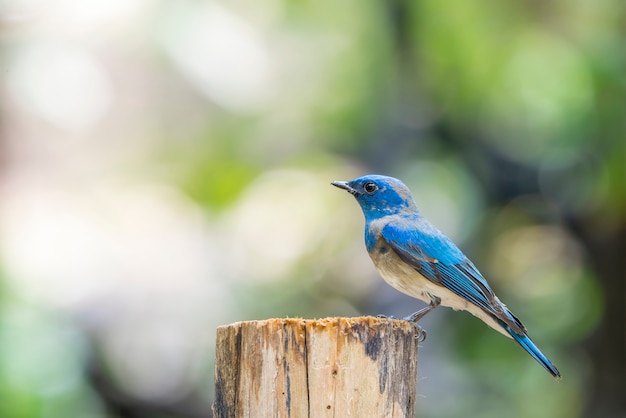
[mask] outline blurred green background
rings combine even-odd
[[[361,211],[351,197],[328,184],[373,172],[399,177],[412,189],[421,212],[460,245],[565,376],[557,383],[518,346],[467,314],[439,308],[422,321],[429,335],[420,351],[417,415],[421,417],[626,417],[625,247],[626,227],[626,82],[623,2],[619,0],[545,1],[291,1],[5,0],[0,3],[1,68],[0,215],[0,417],[19,418],[209,417],[213,393],[214,334],[216,326],[242,320],[300,316],[305,318],[383,313],[404,316],[424,305],[391,289],[380,279],[363,248]]]

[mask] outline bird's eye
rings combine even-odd
[[[372,194],[378,190],[378,186],[374,183],[373,182],[369,182],[364,185],[364,189],[368,194]]]

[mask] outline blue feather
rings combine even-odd
[[[508,326],[502,322],[501,324],[516,342],[547,370],[554,378],[558,379],[562,378],[558,370],[552,363],[540,350],[534,343],[527,334],[519,334],[515,332]]]

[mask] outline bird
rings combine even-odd
[[[365,244],[370,257],[381,276],[390,285],[401,292],[428,303],[426,307],[403,319],[414,323],[439,306],[445,306],[457,310],[465,310],[480,319],[493,329],[514,340],[556,379],[561,379],[560,373],[550,360],[543,354],[530,338],[524,325],[498,298],[477,268],[452,241],[425,218],[418,209],[410,190],[403,182],[393,177],[371,174],[348,181],[332,181],[332,185],[345,190],[354,196],[362,209],[365,219]]]

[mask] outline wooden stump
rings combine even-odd
[[[216,392],[213,410],[215,418],[255,417],[413,417],[417,375],[417,350],[420,333],[417,327],[407,321],[365,317],[352,318],[330,318],[318,320],[290,319],[275,319],[235,323],[217,328],[215,384]]]

